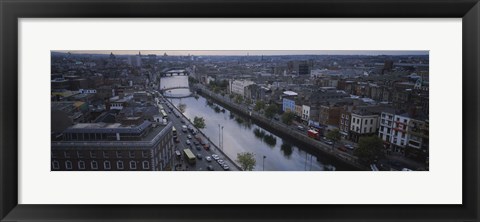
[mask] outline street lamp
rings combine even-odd
[[[223,140],[224,142],[223,137],[223,130],[224,126],[221,126],[221,149],[223,152]]]
[[[264,170],[264,164],[266,156],[264,154],[262,163],[263,167],[263,172]]]

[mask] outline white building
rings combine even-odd
[[[377,114],[368,113],[364,112],[353,111],[351,114],[350,131],[350,135],[351,139],[357,142],[358,142],[358,139],[362,136],[367,136],[376,134],[377,131],[379,127],[379,115]]]
[[[380,118],[380,125],[379,132],[378,136],[384,141],[390,143],[393,126],[393,122],[395,115],[392,113],[386,112],[382,112]]]
[[[302,105],[302,120],[307,121],[310,119],[310,106],[304,105]]]
[[[230,80],[230,92],[234,94],[237,94],[243,96],[245,95],[245,87],[255,84],[253,81],[245,80]]]

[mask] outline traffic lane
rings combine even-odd
[[[197,158],[196,162],[204,162],[200,166],[196,166],[196,170],[202,168],[202,170],[207,170],[207,166],[210,165],[217,171],[221,170],[222,171],[224,170],[222,166],[216,161],[212,158],[211,162],[206,161],[205,156],[211,156],[212,154],[216,154],[220,156],[220,159],[224,160],[230,168],[234,167],[233,163],[226,158],[221,152],[216,152],[213,150],[217,149],[212,143],[208,152],[202,145],[200,150],[197,150],[193,144],[192,146],[194,140],[196,140],[194,136],[189,131],[185,132],[180,128],[184,125],[192,125],[188,119],[184,118],[182,114],[179,114],[179,117],[174,116],[176,115],[173,113],[178,111],[172,106],[171,111],[173,112],[167,114],[169,118],[172,122],[177,130],[177,135],[179,139],[182,149],[179,151],[183,152],[183,149],[188,148],[196,155],[199,153],[202,155],[202,159]],[[185,141],[188,139],[189,134],[193,137],[190,139],[191,145],[186,145]],[[201,137],[205,139],[204,135],[200,133]],[[182,119],[184,122],[186,123],[182,123]]]

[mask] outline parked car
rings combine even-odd
[[[188,140],[185,141],[187,145],[190,145],[191,144],[190,140],[186,139]]]
[[[355,148],[355,147],[349,144],[347,144],[346,143],[345,148],[352,150],[356,149]]]
[[[214,169],[212,165],[208,165],[207,168],[209,171],[214,171]]]
[[[211,162],[212,160],[213,159],[209,156],[207,156],[205,157],[206,161]]]
[[[222,166],[225,171],[229,170],[230,169],[228,165],[226,164],[225,164]]]

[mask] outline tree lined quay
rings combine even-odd
[[[358,158],[345,152],[341,152],[332,146],[313,139],[281,122],[273,119],[270,119],[257,112],[248,109],[246,106],[235,103],[230,98],[214,93],[201,84],[197,84],[192,87],[204,96],[212,99],[219,104],[237,112],[256,121],[258,125],[262,126],[270,131],[286,137],[300,144],[314,148],[329,157],[337,160],[344,165],[350,170],[368,170],[368,167],[362,165],[358,162]]]

